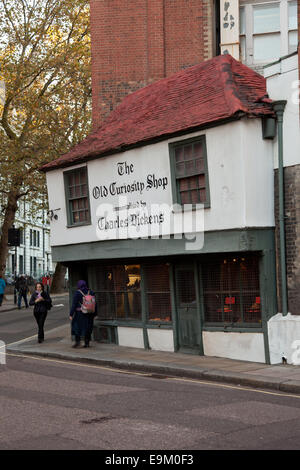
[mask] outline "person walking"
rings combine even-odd
[[[48,311],[52,306],[52,302],[50,296],[44,290],[42,283],[38,282],[35,286],[35,292],[33,293],[29,302],[29,305],[34,306],[33,312],[38,326],[38,342],[41,343],[44,341],[44,325],[47,315]]]
[[[75,342],[72,347],[76,348],[80,346],[81,337],[84,337],[84,346],[85,348],[89,347],[90,342],[93,329],[94,318],[97,314],[97,305],[95,304],[94,312],[87,313],[83,313],[82,308],[83,303],[85,295],[95,296],[94,292],[88,289],[86,282],[84,280],[80,280],[77,284],[77,289],[73,297],[73,299],[69,317],[71,321],[71,332],[72,336],[75,336]]]
[[[1,274],[0,277],[0,307],[1,307],[3,300],[5,290],[6,286],[6,283]]]
[[[18,278],[18,279],[16,283],[16,288],[18,292],[18,309],[22,309],[21,308],[22,297],[24,299],[25,307],[28,308],[28,304],[27,295],[29,290],[26,278],[22,275]]]

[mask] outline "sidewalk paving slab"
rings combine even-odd
[[[92,342],[90,348],[81,347],[77,349],[72,348],[72,343],[70,331],[70,324],[66,324],[45,333],[45,341],[38,345],[36,336],[7,345],[6,350],[8,354],[21,354],[90,364],[117,369],[123,371],[134,371],[143,373],[186,378],[212,382],[232,384],[242,386],[286,392],[300,395],[300,367],[291,365],[271,365],[231,359],[196,355],[148,350],[120,346],[112,344]]]

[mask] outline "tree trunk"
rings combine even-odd
[[[51,294],[65,292],[65,276],[67,268],[60,263],[57,263],[53,277],[51,286],[50,290]]]
[[[18,207],[17,202],[19,198],[18,192],[14,190],[9,193],[4,217],[3,224],[1,228],[0,247],[0,273],[3,277],[5,275],[6,265],[9,248],[8,243],[8,231],[12,226],[14,222],[16,212]]]

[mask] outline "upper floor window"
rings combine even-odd
[[[181,204],[204,204],[207,208],[209,205],[209,190],[207,164],[205,137],[202,136],[195,139],[190,139],[183,141],[170,144],[171,170],[173,177],[173,196],[174,202]]]
[[[30,229],[30,246],[33,247],[40,247],[40,232],[37,230]]]
[[[267,2],[261,1],[257,3],[250,0],[241,0],[240,17],[240,50],[242,62],[250,66],[262,66],[297,50],[297,0],[282,0],[275,2]]]
[[[64,174],[65,182],[66,204],[67,210],[68,226],[82,225],[90,223],[90,213],[88,192],[87,169],[85,166],[77,169],[65,172]]]

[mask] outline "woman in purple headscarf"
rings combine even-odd
[[[72,331],[72,335],[75,336],[75,342],[73,346],[75,348],[80,346],[81,337],[84,337],[84,347],[89,347],[89,343],[91,339],[91,336],[93,328],[93,323],[94,319],[97,314],[97,305],[94,313],[82,313],[81,308],[83,301],[83,295],[90,293],[90,295],[95,295],[93,291],[89,290],[85,281],[80,279],[77,284],[77,289],[74,295],[72,305],[70,312],[71,327]]]

